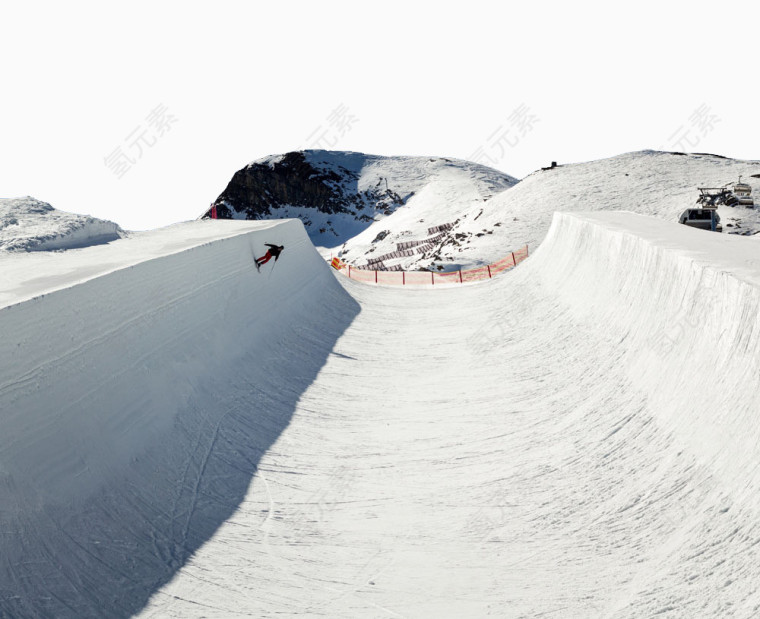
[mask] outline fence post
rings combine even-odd
[[[463,281],[461,268],[459,271],[460,283],[464,282]]]
[[[405,285],[405,271],[402,271],[402,285]]]
[[[513,266],[516,266],[516,259],[514,253],[515,252],[511,252],[511,253],[513,260]]]
[[[351,266],[349,263],[348,270],[348,277],[351,278]]]
[[[375,283],[378,283],[378,272],[379,271],[375,270]]]
[[[434,271],[431,271],[431,284],[434,285]]]
[[[529,247],[527,243],[525,247],[526,251],[526,257],[529,256]]]
[[[490,279],[492,277],[491,272],[490,265],[487,265],[488,273]]]

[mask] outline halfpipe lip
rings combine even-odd
[[[224,240],[258,231],[299,224],[298,220],[259,220],[253,221],[230,220],[183,222],[149,231],[134,233],[110,243],[62,251],[0,252],[0,310],[13,306],[56,291],[68,288],[123,269],[130,268],[147,260],[168,256],[209,244],[215,241]]]

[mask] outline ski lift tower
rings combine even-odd
[[[700,196],[697,199],[697,204],[701,204],[704,209],[714,209],[723,204],[730,206],[736,205],[736,201],[731,191],[726,187],[715,188],[699,187]]]

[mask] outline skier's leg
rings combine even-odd
[[[260,266],[266,263],[270,260],[272,256],[270,252],[268,250],[265,255],[257,260],[257,261],[259,265]]]

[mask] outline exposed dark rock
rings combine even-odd
[[[287,153],[278,160],[268,163],[255,162],[236,172],[225,189],[214,202],[218,218],[264,219],[272,215],[271,209],[290,206],[306,206],[328,214],[341,213],[357,218],[357,212],[366,208],[389,214],[397,207],[405,203],[405,199],[389,188],[386,182],[362,191],[358,190],[359,174],[355,171],[339,166],[333,168],[317,167],[308,162],[303,151]],[[362,214],[358,219],[367,222],[373,221],[371,215]]]

